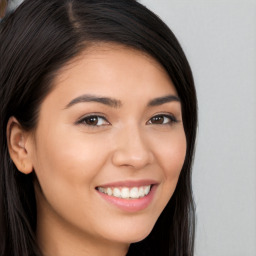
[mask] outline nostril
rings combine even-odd
[[[138,169],[142,168],[151,163],[153,159],[153,151],[149,144],[148,146],[147,139],[144,133],[140,129],[133,121],[121,129],[116,137],[116,144],[113,153],[112,160],[114,165],[119,166],[129,166]]]
[[[113,153],[112,161],[114,165],[119,166],[128,166],[132,167],[136,169],[140,169],[146,166],[152,162],[152,156],[150,151],[145,151],[141,152],[137,151],[129,151],[128,149],[124,150],[119,150],[121,149],[117,150]]]

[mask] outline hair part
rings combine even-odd
[[[25,0],[17,10],[2,20],[0,27],[0,54],[1,58],[0,73],[0,155],[1,159],[0,174],[0,229],[2,240],[0,246],[0,255],[4,256],[9,255],[18,256],[41,255],[36,239],[36,203],[33,182],[36,174],[25,175],[19,172],[10,157],[7,146],[6,129],[8,120],[11,116],[15,116],[25,130],[32,130],[36,128],[41,103],[53,88],[53,80],[60,69],[83,51],[98,43],[114,43],[130,47],[148,54],[157,60],[167,71],[176,89],[181,101],[183,121],[187,144],[187,150],[185,160],[175,192],[161,215],[149,236],[142,241],[131,245],[127,255],[133,255],[193,256],[195,224],[194,206],[191,183],[191,168],[193,160],[197,123],[197,102],[192,73],[184,53],[173,33],[156,15],[134,0],[36,0]]]

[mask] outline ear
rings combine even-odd
[[[30,156],[27,150],[27,145],[29,138],[30,134],[23,129],[22,128],[20,124],[15,117],[10,117],[10,118],[7,125],[7,140],[9,153],[11,158],[19,171],[25,174],[29,174],[33,171],[33,167],[32,162],[30,158]]]

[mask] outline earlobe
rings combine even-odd
[[[9,153],[12,160],[16,166],[19,171],[25,174],[29,174],[33,171],[33,167],[32,162],[30,158],[29,152],[27,151],[27,147],[28,133],[23,129],[22,128],[20,124],[15,117],[10,117],[10,118],[7,125],[7,134],[6,132]]]

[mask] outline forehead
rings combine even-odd
[[[112,44],[99,44],[85,50],[75,58],[73,59],[59,71],[53,82],[54,90],[57,90],[59,95],[66,94],[70,97],[76,97],[80,94],[89,93],[97,94],[119,98],[125,96],[138,94],[150,97],[153,95],[162,96],[161,94],[169,94],[171,93],[177,95],[176,91],[168,74],[161,64],[153,58],[145,53],[137,50],[120,45]]]

